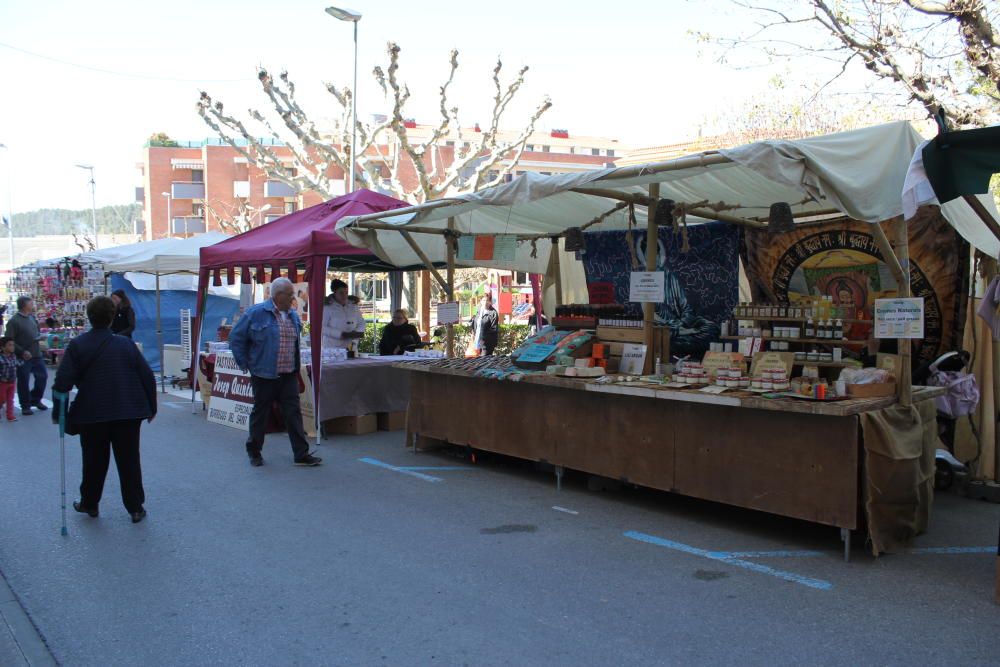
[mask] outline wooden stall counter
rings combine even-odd
[[[894,406],[895,398],[852,399],[822,403],[792,399],[768,399],[743,392],[714,395],[692,390],[674,390],[647,383],[611,384],[537,374],[524,375],[518,382],[481,378],[470,372],[432,365],[401,364],[397,367],[411,371],[411,394],[407,420],[407,443],[415,448],[418,439],[436,440],[546,463],[638,485],[841,528],[847,554],[852,530],[860,528],[863,463],[858,415]],[[939,388],[914,388],[914,401],[926,401],[940,394]]]

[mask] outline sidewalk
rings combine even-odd
[[[0,574],[0,665],[12,667],[32,667],[53,666],[58,664],[11,590],[1,572]]]

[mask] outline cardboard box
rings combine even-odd
[[[377,413],[377,426],[379,431],[394,431],[406,429],[406,411],[400,411],[398,412],[381,412]]]
[[[324,421],[323,425],[326,433],[330,434],[351,435],[363,435],[375,432],[378,428],[378,420],[376,414],[366,414],[368,415],[343,417]]]
[[[852,398],[868,398],[887,397],[895,395],[896,391],[896,383],[891,383],[853,384],[846,385],[848,396]]]

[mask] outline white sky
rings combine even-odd
[[[87,173],[72,166],[80,161],[95,165],[98,205],[126,203],[132,199],[143,141],[160,130],[177,139],[203,139],[211,134],[194,110],[199,90],[204,88],[233,111],[268,105],[255,78],[257,64],[290,71],[306,110],[316,117],[332,114],[336,105],[319,84],[325,80],[349,85],[353,64],[351,26],[325,15],[323,0],[174,0],[170,2],[123,0],[0,2],[0,43],[64,61],[136,76],[110,74],[54,62],[0,46],[0,139],[10,149],[0,160],[12,165],[11,182],[15,212],[47,207],[86,208],[90,203]],[[609,136],[636,147],[693,137],[700,119],[718,114],[721,104],[736,103],[765,87],[771,71],[737,71],[714,63],[711,54],[701,54],[688,29],[734,33],[745,28],[732,5],[714,0],[622,0],[618,2],[510,0],[504,3],[434,2],[350,0],[348,5],[364,14],[359,30],[359,115],[384,111],[381,94],[370,74],[374,64],[386,64],[385,43],[391,38],[402,46],[400,75],[413,91],[407,114],[424,123],[436,119],[437,88],[443,81],[450,47],[459,48],[460,68],[450,101],[460,106],[463,125],[486,121],[491,100],[490,73],[497,54],[502,56],[509,76],[524,63],[532,68],[504,127],[519,127],[543,95],[550,94],[555,106],[542,118],[542,128],[568,128],[571,134]]]

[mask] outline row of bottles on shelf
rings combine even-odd
[[[737,320],[723,322],[721,326],[721,336],[758,337],[769,339],[778,339],[841,340],[845,339],[845,326],[843,320],[839,318],[814,321],[812,317],[808,317],[804,326],[761,326],[758,322]]]
[[[734,307],[733,317],[738,320],[745,319],[758,319],[779,318],[824,321],[842,319],[862,319],[863,313],[854,311],[854,306],[835,303],[831,296],[823,296],[788,304],[784,303],[773,304],[741,303]]]

